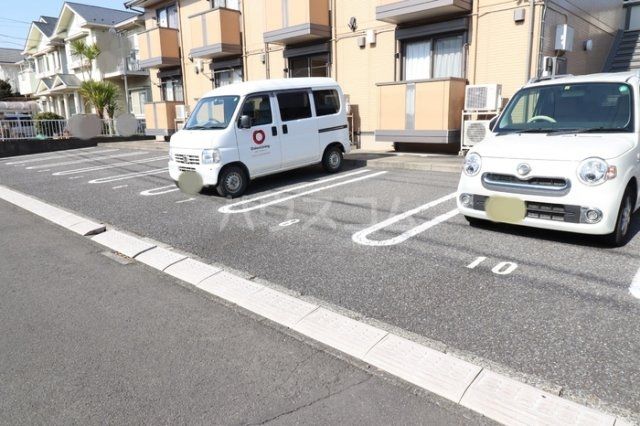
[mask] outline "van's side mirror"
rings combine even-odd
[[[251,128],[251,118],[247,115],[242,115],[240,118],[240,119],[239,127],[242,129],[247,129]]]
[[[492,118],[489,123],[489,128],[492,132],[495,127],[499,118],[499,116],[495,116],[497,117]]]

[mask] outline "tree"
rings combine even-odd
[[[117,109],[118,87],[111,82],[97,81],[92,80],[92,73],[86,74],[86,68],[83,63],[82,66],[85,81],[81,84],[80,93],[96,110],[99,117],[103,120],[106,109],[108,118],[113,118]],[[71,50],[72,54],[80,57],[83,62],[87,59],[91,72],[93,69],[93,63],[101,53],[100,48],[94,43],[89,45],[82,39],[71,41]]]
[[[0,80],[0,100],[13,96],[12,89],[10,84],[4,80]]]

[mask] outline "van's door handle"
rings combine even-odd
[[[276,126],[272,126],[271,131],[272,129],[272,136],[277,136],[278,132],[277,133],[277,128]]]
[[[283,132],[284,134],[288,134],[288,127],[285,123],[285,125],[283,125]]]

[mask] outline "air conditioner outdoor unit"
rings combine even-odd
[[[466,87],[465,94],[465,111],[497,111],[501,106],[502,99],[501,92],[501,85],[497,84],[487,84],[483,85],[470,85]]]
[[[543,56],[543,65],[542,76],[547,77],[567,74],[567,58],[565,57]]]
[[[185,105],[176,105],[175,108],[175,112],[176,120],[185,120],[186,118],[186,109]]]
[[[471,147],[480,142],[486,139],[490,132],[489,126],[490,120],[469,120],[464,122],[463,143],[463,147]]]

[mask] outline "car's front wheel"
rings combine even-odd
[[[632,216],[634,207],[633,191],[628,187],[622,198],[621,204],[618,211],[618,214],[615,228],[613,232],[605,237],[606,243],[614,247],[619,247],[623,246],[628,242]]]
[[[234,198],[241,196],[245,191],[248,184],[248,178],[245,172],[241,167],[235,166],[229,166],[222,170],[218,178],[218,182],[216,189],[220,196]]]

